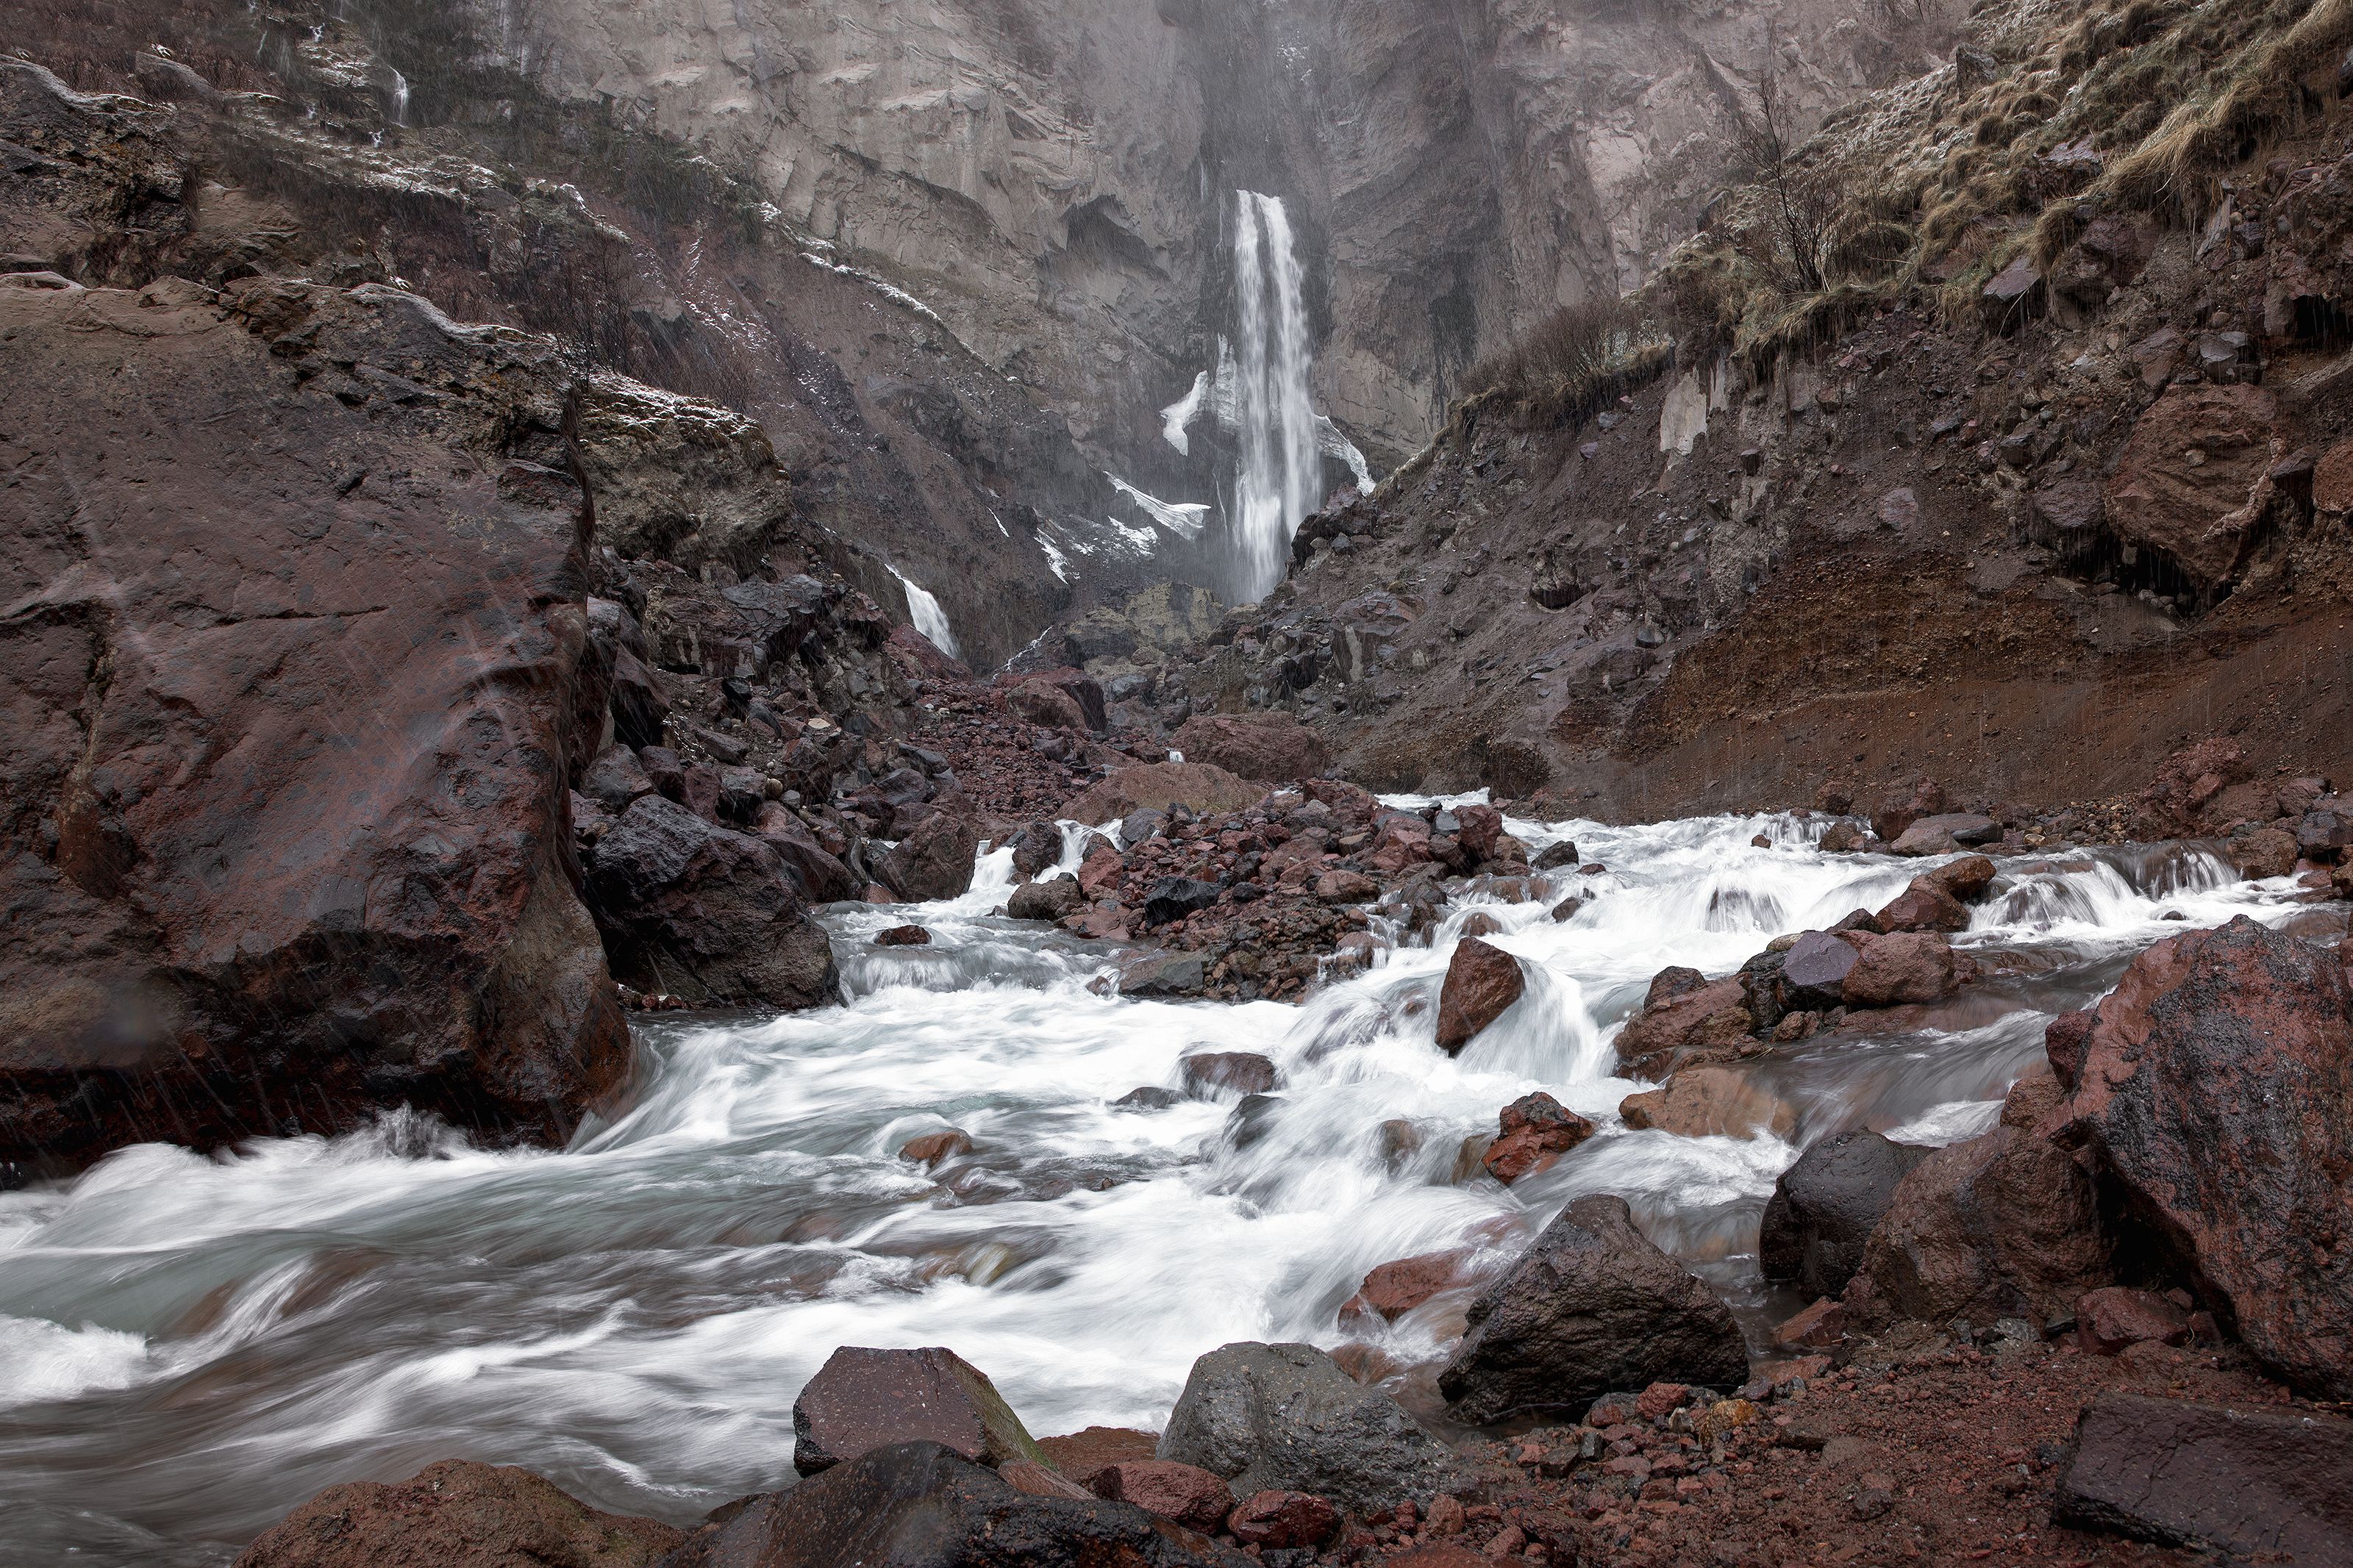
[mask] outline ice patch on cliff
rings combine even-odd
[[[1143,491],[1116,476],[1106,472],[1105,476],[1116,490],[1127,498],[1156,523],[1187,541],[1198,537],[1205,525],[1209,508],[1206,503],[1172,503],[1164,501]]]
[[[1178,453],[1189,456],[1189,428],[1201,414],[1210,392],[1210,374],[1207,371],[1198,373],[1189,391],[1183,398],[1161,410],[1164,437]]]

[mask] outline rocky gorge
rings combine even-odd
[[[1383,1563],[2340,1561],[2352,1532],[2352,812],[2344,796],[2346,6],[2257,5],[1042,6],[153,6],[76,3],[25,14],[0,67],[0,383],[8,885],[0,995],[0,1562],[311,1564]]]

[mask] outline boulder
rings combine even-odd
[[[788,807],[774,801],[762,806],[755,820],[754,836],[776,852],[787,875],[807,901],[813,905],[851,900],[859,895],[862,884],[840,860],[824,848],[807,824]]]
[[[1357,1293],[1343,1305],[1338,1315],[1344,1326],[1357,1320],[1376,1315],[1385,1321],[1392,1321],[1439,1294],[1465,1281],[1472,1255],[1467,1249],[1457,1248],[1396,1260],[1379,1265],[1366,1274]]]
[[[2117,1534],[2166,1545],[2204,1548],[2254,1561],[2289,1561],[2316,1568],[2353,1565],[2353,1423],[2309,1414],[2223,1406],[2103,1391],[2083,1412],[2055,1489],[2052,1521],[2067,1528]]]
[[[1591,1401],[1610,1391],[1672,1380],[1729,1389],[1746,1382],[1748,1365],[1745,1342],[1729,1311],[1706,1285],[1641,1235],[1623,1199],[1599,1194],[1577,1200],[1549,1225],[1510,1273],[1481,1293],[1469,1309],[1470,1331],[1439,1377],[1456,1419],[1484,1425],[1521,1412],[1582,1411]]]
[[[2336,795],[2316,801],[2298,822],[2296,837],[2299,851],[2306,857],[2333,858],[2353,846],[2353,801]]]
[[[1451,960],[1440,991],[1436,1030],[1437,1044],[1450,1055],[1455,1055],[1518,1000],[1525,989],[1525,978],[1515,957],[1479,938],[1467,938],[1461,942]]]
[[[1278,1087],[1282,1078],[1274,1063],[1264,1056],[1249,1052],[1199,1053],[1181,1058],[1178,1069],[1188,1091],[1199,1098],[1219,1098],[1225,1094],[1243,1095],[1267,1093]]]
[[[1331,765],[1330,749],[1321,735],[1285,711],[1247,715],[1197,715],[1185,721],[1170,738],[1170,745],[1188,762],[1215,765],[1240,778],[1271,783],[1288,783],[1316,777]]]
[[[157,1139],[205,1148],[290,1131],[341,1132],[403,1102],[438,1112],[487,1140],[561,1142],[627,1079],[631,1049],[603,953],[570,874],[569,780],[598,746],[575,700],[595,670],[586,604],[587,499],[570,477],[562,425],[571,378],[554,342],[507,331],[460,327],[406,292],[272,281],[296,359],[428,381],[431,398],[397,402],[339,370],[310,379],[201,291],[0,289],[0,330],[14,373],[0,383],[11,482],[0,490],[7,607],[0,659],[0,806],[11,836],[0,875],[0,1160],[61,1173],[126,1144]]]
[[[1842,1005],[1844,982],[1861,956],[1858,946],[1829,932],[1809,931],[1800,934],[1783,955],[1778,999],[1788,1010],[1821,1010]]]
[[[879,879],[904,901],[920,902],[958,898],[970,889],[981,837],[975,824],[961,813],[933,809],[874,865]]]
[[[1246,1497],[1229,1516],[1228,1529],[1240,1544],[1265,1549],[1296,1549],[1319,1547],[1337,1532],[1341,1516],[1330,1502],[1319,1497],[1292,1490],[1265,1490]]]
[[[1540,1091],[1529,1094],[1507,1106],[1499,1113],[1499,1134],[1481,1161],[1489,1173],[1506,1185],[1550,1168],[1562,1155],[1589,1139],[1596,1130],[1590,1121],[1565,1109],[1550,1096]]]
[[[1200,995],[1206,981],[1207,958],[1198,952],[1163,952],[1144,954],[1126,963],[1120,972],[1119,991],[1123,996],[1151,998],[1190,997]]]
[[[1025,882],[1009,895],[1007,913],[1015,920],[1058,921],[1082,909],[1086,899],[1076,878],[1066,873],[1046,881]]]
[[[1094,1469],[1088,1482],[1096,1496],[1137,1506],[1150,1513],[1208,1534],[1222,1529],[1237,1500],[1224,1479],[1195,1466],[1146,1458],[1116,1461]]]
[[[1039,1447],[1060,1471],[1091,1487],[1094,1475],[1110,1464],[1152,1459],[1159,1434],[1140,1429],[1092,1426],[1078,1432],[1038,1438]]]
[[[1963,847],[1994,842],[2003,837],[2000,826],[1989,817],[1974,814],[1937,814],[1917,817],[1897,834],[1889,846],[1889,852],[1897,856],[1922,857],[1954,853]]]
[[[2175,384],[2141,416],[2113,463],[2105,498],[2108,525],[2125,543],[2153,552],[2176,566],[2201,597],[2211,600],[2232,583],[2268,508],[2274,488],[2266,474],[2284,451],[2281,412],[2274,394],[2258,385]]]
[[[2136,1342],[2180,1344],[2190,1336],[2189,1313],[2172,1300],[2150,1291],[2117,1286],[2088,1291],[2075,1303],[2077,1345],[2087,1353],[2115,1356]]]
[[[1656,1130],[1685,1137],[1723,1136],[1750,1141],[1761,1133],[1782,1140],[1795,1133],[1798,1119],[1795,1106],[1757,1084],[1753,1075],[1733,1067],[1696,1064],[1678,1069],[1662,1088],[1626,1097],[1620,1106],[1620,1118],[1630,1130]]]
[[[2075,1089],[2065,1109],[2067,1140],[2082,1148],[2196,1281],[2197,1294],[2226,1311],[2244,1346],[2293,1385],[2331,1398],[2353,1396],[2353,990],[2343,952],[2279,933],[2242,915],[2220,929],[2166,939],[2139,954],[2094,1012]]]
[[[590,1508],[534,1474],[514,1468],[461,1460],[434,1463],[403,1483],[356,1482],[332,1486],[296,1509],[254,1541],[236,1560],[236,1568],[649,1568],[684,1540],[681,1531],[651,1520],[610,1514]]]
[[[2046,1323],[2066,1318],[2083,1292],[2111,1282],[2109,1242],[2093,1181],[2050,1136],[2060,1123],[2061,1095],[2052,1075],[2038,1070],[2013,1085],[1994,1131],[1925,1155],[1903,1178],[1883,1218],[1872,1234],[1843,1299],[1856,1320],[1873,1326],[1898,1317],[1941,1322],[1961,1317],[1979,1325],[2010,1316]]]
[[[2292,875],[2301,853],[2296,834],[2283,828],[2266,827],[2230,842],[2228,852],[2241,876],[2255,880]]]
[[[1319,900],[1327,903],[1359,903],[1370,901],[1379,895],[1380,888],[1371,878],[1363,873],[1343,867],[1323,873],[1316,879],[1314,890]]]
[[[1530,862],[1532,869],[1539,872],[1572,869],[1582,862],[1575,841],[1564,839],[1552,844],[1537,853]]]
[[[1059,864],[1063,849],[1063,835],[1055,822],[1038,820],[1023,825],[1006,841],[1013,850],[1012,861],[1015,873],[1026,880],[1035,880],[1040,872]]]
[[[929,945],[933,939],[929,929],[917,924],[904,924],[883,930],[872,938],[872,945],[883,947],[896,947]]]
[[[1078,700],[1059,686],[1043,679],[1023,682],[1008,696],[1008,704],[1017,714],[1030,723],[1047,728],[1083,731],[1088,728],[1086,716]]]
[[[795,1468],[807,1477],[889,1445],[923,1441],[936,1443],[968,1460],[993,1467],[1013,1458],[1045,1463],[1045,1455],[984,1374],[944,1348],[886,1349],[839,1347],[794,1401]]]
[[[1250,1568],[1250,1560],[1194,1531],[1121,1501],[1025,1492],[997,1471],[970,1462],[935,1441],[892,1443],[828,1469],[783,1493],[761,1494],[721,1511],[720,1520],[695,1531],[661,1568]]]
[[[1089,824],[1120,821],[1139,808],[1149,807],[1164,811],[1181,804],[1197,816],[1247,809],[1265,797],[1265,786],[1246,782],[1225,770],[1204,763],[1189,762],[1137,764],[1121,768],[1069,802],[1060,810],[1060,816]]]
[[[1994,862],[1984,855],[1968,855],[1930,869],[1914,879],[1912,887],[1928,886],[1965,905],[1981,902],[1998,874]]]
[[[1958,989],[1958,973],[1950,945],[1941,935],[1931,932],[1900,932],[1879,937],[1863,946],[1840,988],[1842,998],[1851,1006],[1870,1008],[1930,1003],[1949,995]]]
[[[902,1160],[930,1168],[973,1152],[975,1145],[970,1136],[960,1130],[952,1128],[912,1138],[900,1148],[899,1156]]]
[[[1685,991],[1647,1007],[1627,1021],[1617,1038],[1615,1048],[1623,1072],[1630,1077],[1656,1079],[1672,1071],[1682,1062],[1695,1056],[1731,1052],[1749,1037],[1755,1023],[1741,982],[1736,975]]]
[[[1215,906],[1222,890],[1218,882],[1172,875],[1155,880],[1147,893],[1142,912],[1145,928],[1168,923],[1198,910]]]
[[[618,815],[638,799],[658,791],[631,748],[618,744],[604,749],[584,772],[580,786],[581,792],[600,804],[607,811]]]
[[[1874,915],[1873,924],[1879,932],[1956,932],[1967,930],[1971,919],[1968,909],[1957,899],[1921,878]]]
[[[1421,1503],[1459,1482],[1462,1473],[1451,1451],[1417,1424],[1390,1395],[1351,1380],[1324,1352],[1309,1345],[1242,1343],[1227,1345],[1197,1360],[1159,1445],[1159,1458],[1200,1467],[1226,1479],[1244,1497],[1267,1489],[1306,1491],[1361,1514],[1383,1511],[1409,1500]]]
[[[1761,1271],[1769,1279],[1796,1281],[1809,1297],[1835,1297],[1844,1290],[1861,1264],[1869,1237],[1886,1213],[1904,1177],[1933,1151],[1927,1148],[1896,1143],[1873,1131],[1859,1129],[1813,1144],[1778,1181],[1763,1217],[1760,1237]]]

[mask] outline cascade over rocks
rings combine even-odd
[[[590,1508],[529,1470],[454,1459],[429,1465],[404,1483],[355,1482],[331,1487],[300,1506],[254,1541],[236,1560],[236,1568],[649,1568],[681,1543],[682,1531],[652,1520],[613,1515]]]

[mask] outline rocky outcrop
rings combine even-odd
[[[1170,745],[1188,761],[1211,764],[1245,779],[1287,784],[1317,776],[1330,765],[1329,750],[1321,735],[1284,712],[1242,716],[1197,716],[1187,721],[1171,736]]]
[[[1547,1226],[1513,1270],[1481,1294],[1469,1308],[1471,1330],[1440,1374],[1439,1384],[1457,1419],[1483,1424],[1523,1413],[1582,1410],[1604,1393],[1674,1381],[1730,1390],[1747,1381],[1746,1344],[1729,1311],[1706,1285],[1641,1235],[1623,1199],[1598,1194],[1577,1200]]]
[[[2138,956],[2094,1015],[2064,1114],[2067,1138],[2082,1145],[2230,1323],[2247,1348],[2294,1384],[2333,1398],[2353,1394],[2353,1207],[2344,1173],[2353,1163],[2353,985],[2341,952],[2280,934],[2242,916],[2219,930],[2165,940]]]
[[[1840,1134],[1813,1145],[1778,1180],[1761,1222],[1760,1263],[1765,1278],[1796,1282],[1809,1297],[1836,1296],[1844,1290],[1862,1263],[1867,1242],[1890,1207],[1903,1178],[1933,1152],[1927,1148],[1896,1143],[1864,1129]]]
[[[567,784],[596,748],[571,705],[586,655],[585,504],[562,437],[568,377],[552,344],[491,328],[463,328],[399,290],[248,284],[222,295],[178,282],[128,293],[17,277],[0,289],[0,325],[22,370],[0,396],[26,479],[5,491],[5,750],[7,931],[0,939],[0,1158],[79,1164],[118,1144],[152,1138],[206,1145],[301,1129],[331,1131],[406,1101],[490,1136],[558,1141],[627,1074],[627,1036],[570,859]]]
[[[1188,762],[1141,764],[1122,768],[1063,805],[1061,816],[1083,823],[1115,823],[1142,808],[1166,812],[1179,805],[1195,814],[1241,810],[1259,802],[1266,794],[1265,786],[1250,783],[1219,767],[1208,763]]]
[[[2071,1529],[2119,1534],[2164,1545],[2200,1548],[2247,1558],[2277,1556],[2314,1564],[2353,1563],[2353,1425],[2340,1419],[2214,1405],[2123,1393],[2105,1393],[2084,1409],[2057,1487],[2052,1512],[2055,1522]]]
[[[357,1482],[333,1486],[300,1506],[252,1542],[237,1559],[237,1568],[645,1568],[663,1560],[683,1540],[681,1531],[654,1521],[605,1513],[581,1503],[546,1480],[523,1469],[459,1460],[438,1462],[400,1484]]]

